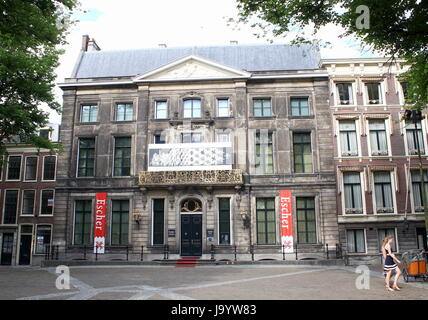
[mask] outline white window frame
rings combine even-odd
[[[344,158],[348,159],[350,158],[361,157],[362,153],[361,146],[361,142],[360,135],[361,137],[360,126],[360,120],[359,118],[357,119],[336,119],[337,123],[337,130],[336,137],[337,135],[338,154],[339,158]],[[355,121],[356,134],[358,150],[357,151],[357,155],[355,156],[342,156],[341,141],[340,133],[341,135],[340,126],[340,121],[351,121],[351,120]]]
[[[231,115],[231,105],[230,98],[224,97],[219,97],[217,98],[216,99],[216,117],[219,118],[229,118]],[[222,115],[219,115],[219,101],[221,100],[227,100],[228,110],[227,114],[226,116]]]
[[[115,102],[114,105],[114,121],[119,122],[134,121],[135,117],[135,112],[134,103],[132,102]],[[122,120],[123,119],[118,119],[118,112],[117,114],[118,106],[121,105],[131,105],[132,109],[132,119],[128,119]],[[126,114],[126,109],[125,111],[125,116]]]
[[[48,188],[46,189],[41,189],[40,191],[39,200],[38,217],[52,217],[54,216],[55,200],[55,190],[53,187],[52,189]],[[52,208],[52,214],[41,214],[42,208],[42,201],[43,191],[53,191],[53,196],[54,204]]]
[[[410,198],[412,214],[418,215],[424,215],[424,211],[416,211],[415,203],[414,201],[413,188],[412,171],[417,171],[419,175],[419,169],[409,169],[411,170],[406,170],[406,181],[409,181]],[[424,171],[428,171],[428,169],[423,169]],[[408,176],[407,174],[408,171]]]
[[[346,228],[346,248],[348,255],[365,255],[368,253],[367,240],[367,232],[366,228]],[[365,250],[365,252],[348,252],[348,238],[347,234],[348,230],[363,230],[364,232]]]
[[[368,107],[371,106],[385,106],[386,104],[386,100],[385,102],[386,96],[385,91],[385,78],[384,80],[378,81],[364,81],[362,82],[363,88],[363,102],[364,106]],[[380,87],[379,90],[380,90],[379,94],[381,101],[381,103],[377,104],[371,104],[369,103],[369,99],[367,87],[366,84],[368,83],[379,83]]]
[[[367,136],[368,156],[371,157],[387,157],[392,155],[391,140],[390,138],[391,134],[391,128],[390,121],[391,123],[391,118],[389,115],[388,118],[381,119],[369,118],[366,119],[366,128]],[[370,121],[372,121],[373,120],[384,120],[386,137],[387,138],[388,150],[388,154],[386,155],[372,155],[372,151],[370,133]]]
[[[21,190],[21,199],[20,212],[19,216],[24,217],[35,217],[36,207],[35,203],[36,205],[37,190],[35,189],[25,189]],[[27,214],[23,214],[24,200],[24,195],[25,191],[34,191],[33,206],[33,212],[31,215]]]
[[[154,101],[154,119],[158,120],[163,120],[168,119],[169,109],[168,100],[164,99],[166,100],[159,99]],[[159,118],[158,115],[158,103],[165,103],[166,105],[166,117],[164,118]]]
[[[21,155],[8,155],[7,162],[6,179],[6,181],[21,181],[22,175],[22,160],[23,156]],[[20,157],[20,167],[19,178],[17,179],[9,179],[8,177],[9,173],[10,157]]]
[[[398,237],[398,232],[396,227],[381,227],[383,226],[376,228],[377,237],[379,240],[379,229],[394,229],[394,237],[396,248],[396,252],[394,253],[398,254],[400,253],[400,251]],[[382,247],[379,242],[379,249],[378,249],[381,254],[382,251]]]
[[[374,215],[383,216],[394,215],[398,214],[397,210],[396,191],[396,182],[395,171],[389,171],[391,184],[392,200],[394,211],[393,213],[377,213],[376,196],[375,187],[374,176],[376,172],[383,171],[388,171],[386,170],[378,170],[376,171],[372,171],[371,174],[371,183],[372,197],[373,211]]]
[[[357,104],[356,85],[355,81],[335,81],[334,84],[334,88],[333,93],[334,103],[335,107],[343,107],[356,106]],[[341,84],[339,83],[350,83],[352,88],[352,92],[353,104],[340,104],[340,98],[337,86],[337,84]]]
[[[24,166],[24,171],[23,182],[33,182],[37,181],[39,168],[39,157],[37,156],[27,156],[25,157]],[[35,179],[33,180],[28,180],[26,179],[27,165],[27,159],[30,158],[35,158],[37,159],[36,166],[36,170]]]
[[[33,235],[34,241],[34,251],[32,251],[34,255],[45,255],[45,253],[36,253],[37,245],[37,235],[38,227],[41,226],[50,226],[51,230],[51,234],[50,241],[49,245],[52,246],[53,241],[53,237],[54,231],[53,233],[54,225],[50,223],[37,223],[39,224],[35,224],[35,228],[34,226],[33,229],[34,237]]]
[[[48,182],[52,181],[56,181],[57,165],[57,161],[58,159],[56,155],[45,155],[44,157],[43,155],[42,170],[42,175],[41,177],[42,181],[48,181]],[[44,178],[45,162],[45,158],[48,157],[55,157],[55,162],[54,179],[52,180],[45,180]]]
[[[20,207],[20,202],[19,204],[20,198],[20,190],[15,188],[12,189],[4,189],[3,195],[3,199],[2,218],[2,224],[5,225],[4,221],[5,215],[6,197],[7,191],[16,191],[18,192],[16,210],[15,215],[16,219],[15,224],[5,224],[8,226],[18,225],[18,214]]]
[[[365,177],[364,171],[342,171],[341,174],[342,175],[341,180],[342,187],[341,193],[342,211],[342,215],[345,216],[363,216],[367,215],[366,205],[365,190],[366,192],[365,183]],[[349,213],[346,213],[345,202],[345,192],[344,173],[346,173],[347,172],[359,172],[360,176],[360,180],[362,197],[362,213],[357,213],[353,214]]]
[[[427,134],[426,121],[423,121],[423,119],[420,121],[421,125],[423,140],[424,150],[424,154],[421,155],[423,156],[427,156],[428,154],[427,145],[428,147]],[[403,120],[403,126],[404,124],[403,130],[404,134],[405,154],[407,156],[414,157],[418,157],[417,153],[413,155],[409,154],[408,144],[407,139],[407,133],[406,122],[407,121]]]

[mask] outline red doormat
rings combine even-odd
[[[177,260],[176,261],[176,267],[194,267],[197,265],[199,258],[197,257],[184,257]]]

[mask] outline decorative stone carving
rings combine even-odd
[[[155,186],[164,185],[168,186],[171,185],[239,185],[243,184],[243,174],[241,169],[233,169],[231,170],[206,170],[184,171],[144,171],[139,174],[138,184],[142,186],[151,185],[157,185]]]

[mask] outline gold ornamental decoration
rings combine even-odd
[[[241,169],[233,169],[231,170],[205,170],[183,171],[146,171],[140,172],[138,182],[139,185],[230,185],[243,184],[243,174]]]

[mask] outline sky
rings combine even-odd
[[[265,44],[269,41],[265,38],[257,38],[254,29],[247,25],[236,26],[228,23],[228,18],[237,18],[236,0],[118,0],[81,0],[81,11],[73,17],[80,21],[71,28],[67,38],[68,45],[64,47],[65,53],[60,59],[60,65],[57,69],[57,83],[63,82],[65,78],[70,76],[81,47],[82,35],[87,35],[95,39],[101,50],[115,50],[157,47],[161,44],[165,44],[169,47],[182,46],[190,46],[227,45],[232,41],[236,41],[240,44]],[[320,38],[331,43],[331,48],[321,48],[321,58],[337,58],[366,57],[372,55],[360,48],[358,41],[351,38],[342,39],[338,37],[342,30],[335,26],[329,26],[320,30]],[[50,115],[50,122],[60,123],[61,117],[53,111]],[[62,102],[62,91],[57,87],[55,91],[58,101]],[[288,43],[289,39],[275,38],[273,43]]]

